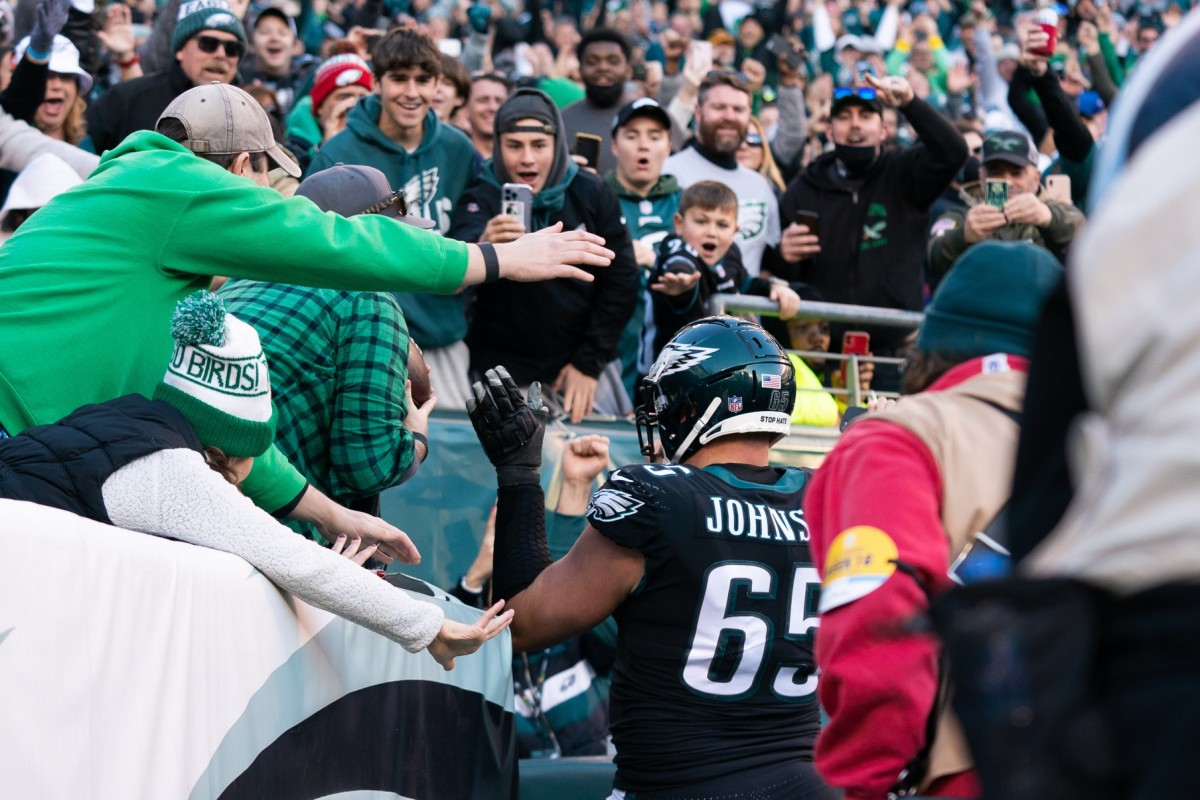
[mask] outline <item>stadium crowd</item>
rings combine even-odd
[[[451,665],[511,624],[523,756],[616,753],[618,800],[712,796],[884,798],[892,791],[975,798],[982,790],[933,639],[910,630],[959,579],[946,572],[1007,507],[1041,305],[1065,308],[1064,269],[1085,226],[1112,105],[1165,33],[1185,23],[1189,0],[715,0],[165,0],[0,0],[0,494],[264,560],[280,585]],[[481,550],[454,594],[487,611],[473,627],[406,604],[397,623],[339,558],[416,561],[408,536],[379,518],[379,493],[412,478],[429,452],[433,407],[467,408],[498,479],[498,502]],[[601,436],[573,440],[563,460],[568,490],[547,510],[538,472],[545,415],[577,423],[594,416],[635,420],[651,464],[621,468],[587,501],[609,452]],[[143,512],[153,482],[194,481],[241,525],[278,538],[283,520],[305,537],[262,553],[179,520],[175,507]],[[795,425],[836,428],[867,389],[905,395],[898,403],[873,399],[816,472],[769,467],[767,451]],[[927,314],[920,330],[817,319],[811,301]],[[714,294],[764,297],[774,310],[754,321],[708,316]],[[293,580],[279,560],[324,568],[332,585]],[[566,676],[587,686],[548,706],[547,683]],[[247,498],[193,474],[205,460]],[[108,459],[68,457],[80,437],[95,441]],[[209,318],[202,336],[183,323],[198,305]],[[343,607],[358,592],[371,610]]]

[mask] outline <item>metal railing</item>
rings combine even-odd
[[[924,313],[876,307],[809,301],[802,300],[797,316],[801,317],[827,320],[833,322],[915,329],[920,326],[924,318]],[[745,312],[778,317],[778,304],[764,297],[735,294],[715,294],[709,300],[709,310],[715,314],[737,312]]]
[[[825,320],[840,323],[915,329],[920,326],[924,318],[924,313],[875,307],[802,300],[796,317]],[[848,407],[859,406],[863,402],[858,368],[861,363],[902,365],[906,360],[902,358],[814,351],[789,350],[801,357],[815,357],[838,361],[847,361],[847,387],[842,389],[828,387],[821,390],[833,395],[846,396]],[[749,313],[778,317],[779,311],[778,304],[765,297],[735,294],[715,294],[708,300],[708,311],[713,314],[732,313]],[[879,397],[899,397],[897,392],[875,392]]]

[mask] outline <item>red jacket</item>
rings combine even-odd
[[[816,744],[815,764],[827,783],[845,790],[847,800],[880,800],[895,783],[903,769],[924,744],[927,722],[937,687],[937,644],[933,638],[904,633],[904,626],[927,609],[926,593],[914,578],[902,571],[891,572],[873,590],[851,589],[847,600],[847,585],[831,586],[830,573],[837,573],[838,565],[825,563],[831,547],[840,534],[858,526],[873,527],[875,547],[895,548],[895,559],[912,567],[934,594],[948,589],[949,542],[940,519],[941,477],[934,459],[919,438],[894,423],[866,418],[851,426],[824,462],[806,496],[805,514],[810,526],[810,547],[823,580],[822,614],[815,653],[820,670],[819,697],[829,719]],[[974,770],[944,777],[922,792],[923,796],[979,797],[981,790]],[[926,391],[945,390],[981,373],[981,358],[953,367]],[[1008,357],[1013,369],[1027,370],[1025,359]]]

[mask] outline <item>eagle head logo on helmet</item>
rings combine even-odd
[[[711,316],[686,325],[667,343],[640,386],[636,420],[642,454],[655,456],[654,433],[657,429],[665,455],[673,462],[683,462],[699,448],[721,436],[752,433],[770,433],[773,443],[787,435],[796,392],[793,366],[777,341],[755,323],[731,316]]]

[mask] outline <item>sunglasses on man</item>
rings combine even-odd
[[[200,35],[196,37],[197,47],[205,54],[214,54],[219,48],[222,49],[225,55],[231,58],[240,58],[244,52],[244,45],[238,39],[230,40],[226,40],[207,35]]]

